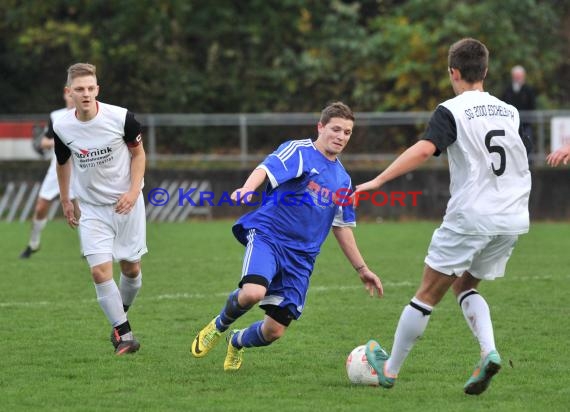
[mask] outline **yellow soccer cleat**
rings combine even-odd
[[[222,335],[222,332],[218,331],[216,327],[216,317],[200,331],[194,340],[191,347],[191,351],[193,356],[199,358],[204,357],[217,343]]]
[[[243,347],[239,349],[232,345],[232,338],[239,330],[232,330],[229,335],[227,341],[228,341],[228,345],[226,357],[224,363],[224,371],[231,371],[238,370],[241,366],[243,358],[244,349]]]

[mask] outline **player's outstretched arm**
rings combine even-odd
[[[263,168],[256,168],[250,175],[246,181],[243,186],[235,190],[231,195],[231,199],[235,201],[239,199],[242,201],[250,201],[254,193],[257,189],[265,180],[267,173]]]
[[[555,167],[562,163],[565,165],[570,161],[570,144],[568,144],[551,153],[547,157],[547,162],[550,166]]]
[[[380,187],[386,183],[404,174],[414,170],[432,156],[436,151],[436,147],[431,141],[425,140],[421,140],[409,148],[395,160],[381,173],[375,178],[367,182],[357,185],[355,192],[360,192],[378,189]]]
[[[333,232],[343,252],[351,264],[357,272],[367,291],[369,292],[370,296],[374,296],[375,291],[379,298],[383,296],[383,287],[381,281],[377,275],[368,268],[357,246],[355,238],[351,227],[343,227],[333,226]]]

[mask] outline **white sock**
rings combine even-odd
[[[45,227],[47,223],[48,219],[47,218],[39,220],[34,218],[32,222],[32,228],[30,236],[29,245],[31,249],[35,250],[39,248],[40,244],[41,232]]]
[[[461,307],[466,321],[475,337],[478,341],[481,349],[482,357],[484,357],[491,351],[496,349],[495,344],[493,328],[491,319],[489,306],[483,297],[474,288],[461,293],[457,298],[458,302]]]
[[[406,358],[416,342],[423,334],[427,326],[433,308],[414,297],[409,304],[403,310],[396,330],[392,350],[390,357],[386,363],[386,372],[391,376],[397,376]]]
[[[123,309],[123,304],[119,290],[114,280],[112,279],[99,284],[95,284],[95,287],[97,295],[97,299],[99,304],[112,326],[115,327],[127,321],[127,317]]]
[[[121,272],[120,279],[119,288],[122,299],[123,305],[130,306],[133,302],[138,292],[142,285],[142,271],[134,278],[127,277]]]

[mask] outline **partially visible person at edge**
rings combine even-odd
[[[111,340],[117,355],[136,352],[140,346],[133,334],[126,314],[142,285],[141,258],[147,252],[145,207],[142,192],[145,163],[145,154],[142,143],[141,126],[128,109],[96,101],[99,91],[95,66],[87,63],[78,63],[68,67],[67,88],[75,104],[75,110],[69,111],[54,122],[55,150],[57,158],[57,172],[64,214],[70,226],[80,228],[83,251],[90,268],[99,304],[112,327]],[[77,221],[74,204],[70,201],[70,179],[73,170],[75,181],[74,190],[81,206],[81,218]],[[118,287],[113,277],[113,260],[119,261],[121,272]]]
[[[528,204],[531,187],[531,177],[528,164],[529,141],[524,138],[517,109],[484,91],[483,84],[488,68],[488,49],[480,41],[467,37],[450,46],[448,58],[448,75],[456,97],[441,103],[433,113],[423,138],[408,149],[374,179],[356,186],[355,200],[360,192],[374,190],[388,182],[415,169],[432,156],[437,156],[446,151],[449,159],[451,195],[442,224],[434,233],[428,249],[421,283],[414,296],[401,314],[394,337],[390,356],[375,339],[366,344],[366,358],[377,373],[380,385],[386,389],[394,386],[405,360],[417,341],[424,333],[433,310],[447,292],[451,288],[480,349],[478,366],[462,388],[466,394],[479,395],[487,389],[493,376],[501,369],[502,361],[496,346],[489,306],[478,289],[481,280],[492,280],[504,276],[506,266],[519,236],[529,231],[529,217]],[[481,107],[494,109],[482,112]]]
[[[331,199],[334,192],[351,189],[351,180],[338,158],[350,139],[354,124],[354,116],[350,108],[340,101],[329,105],[322,111],[317,127],[318,139],[291,140],[284,143],[254,170],[241,188],[234,191],[230,197],[234,200],[245,197],[246,203],[252,196],[245,194],[253,192],[268,178],[268,200],[255,210],[242,216],[233,227],[234,236],[246,247],[241,276],[237,289],[230,293],[222,310],[198,333],[191,346],[193,356],[200,358],[207,354],[236,320],[258,303],[265,313],[265,318],[241,330],[233,329],[228,336],[224,370],[238,370],[242,364],[244,348],[267,346],[281,338],[293,320],[299,319],[305,306],[305,301],[316,258],[324,241],[331,229],[345,255],[371,295],[383,295],[381,281],[367,266],[357,246],[352,230],[355,225],[355,215],[352,205],[343,206]]]
[[[555,167],[562,163],[562,164],[567,165],[570,159],[570,142],[551,153],[547,157],[547,162],[551,167]]]
[[[55,120],[73,108],[74,104],[69,94],[65,89],[63,95],[66,107],[51,112],[49,122],[39,141],[38,151],[49,151],[51,155],[51,159],[49,167],[43,180],[36,200],[30,235],[27,246],[20,255],[20,258],[25,259],[29,258],[40,249],[41,239],[41,234],[45,227],[48,221],[48,214],[51,204],[59,195],[59,188],[57,179],[56,166],[57,161],[54,151],[54,139],[53,124]],[[70,197],[74,202],[75,198],[72,190],[70,192]]]

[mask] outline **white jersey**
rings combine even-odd
[[[119,197],[129,190],[131,183],[130,178],[131,156],[127,144],[137,145],[141,141],[140,130],[140,125],[135,119],[133,114],[124,108],[99,102],[97,102],[98,110],[94,118],[85,122],[78,120],[75,115],[75,109],[67,112],[55,122],[54,128],[56,143],[56,155],[59,163],[63,164],[72,156],[74,182],[73,189],[78,199],[82,202],[97,205],[108,205],[116,203]]]
[[[49,157],[51,158],[50,164],[41,186],[39,194],[39,197],[51,201],[59,195],[59,189],[56,171],[56,157],[53,149],[50,149]],[[54,139],[53,125],[56,120],[63,115],[70,109],[64,108],[63,108],[50,112],[50,121],[45,132],[45,136],[51,139]],[[70,199],[75,197],[72,190],[70,190]]]
[[[526,146],[519,132],[520,126],[519,114],[516,108],[485,92],[477,91],[468,91],[440,104],[430,120],[424,139],[431,141],[437,146],[436,156],[447,148],[450,171],[450,197],[442,226],[463,234],[478,234],[497,235],[520,234],[528,232],[529,222],[528,201],[531,188],[531,181]]]

